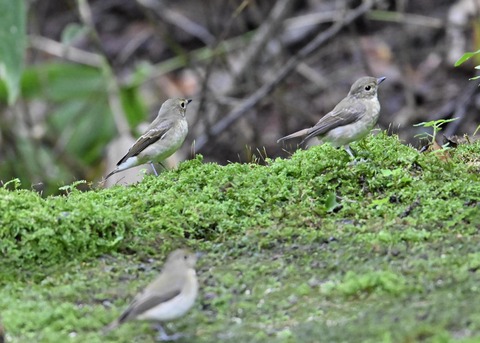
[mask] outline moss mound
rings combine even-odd
[[[0,274],[0,311],[7,331],[15,341],[28,341],[35,337],[45,342],[68,341],[72,336],[78,342],[114,341],[118,342],[151,341],[153,336],[147,326],[139,332],[127,325],[118,330],[118,336],[102,339],[97,330],[117,315],[136,290],[150,281],[166,253],[177,246],[187,246],[207,253],[200,265],[203,299],[187,318],[171,325],[194,334],[200,342],[229,341],[317,341],[316,337],[325,337],[326,341],[384,342],[413,341],[450,341],[480,337],[480,317],[475,314],[480,302],[477,292],[480,279],[479,235],[480,223],[480,142],[448,150],[448,157],[434,153],[422,154],[382,132],[354,145],[363,161],[352,164],[346,152],[324,145],[294,153],[290,159],[267,159],[265,165],[234,163],[224,166],[202,162],[201,156],[157,177],[148,176],[138,185],[80,192],[73,186],[65,188],[69,195],[43,198],[33,191],[0,188],[0,250],[3,255]],[[114,310],[105,305],[106,299],[115,303]]]

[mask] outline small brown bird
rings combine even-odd
[[[168,99],[163,103],[155,120],[149,126],[144,134],[140,136],[127,153],[117,164],[116,169],[111,172],[106,176],[105,180],[114,174],[127,169],[146,163],[161,162],[178,150],[183,143],[188,133],[188,124],[185,117],[187,106],[192,100],[188,99]],[[155,175],[156,172],[152,165]]]
[[[343,146],[350,156],[355,158],[349,146],[350,143],[359,140],[367,135],[377,123],[380,111],[380,104],[377,97],[377,89],[379,84],[385,80],[385,77],[378,78],[370,77],[362,77],[355,82],[351,87],[348,95],[335,106],[334,109],[321,118],[316,125],[310,128],[304,129],[279,139],[276,143],[293,138],[303,136],[307,136],[301,141],[300,145],[310,138],[316,136],[324,142],[330,142],[333,146],[338,147]]]
[[[168,258],[160,275],[141,292],[137,295],[129,306],[120,316],[120,317],[104,328],[104,334],[124,323],[131,320],[144,320],[158,322],[158,323],[176,319],[184,315],[193,305],[198,293],[198,283],[196,273],[194,267],[200,254],[194,254],[187,250],[179,249],[171,253]],[[181,334],[167,335],[160,323],[156,327],[159,332],[158,340],[175,340],[182,336]]]

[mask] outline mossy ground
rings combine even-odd
[[[157,178],[148,176],[138,185],[80,192],[71,187],[67,196],[42,198],[33,191],[0,189],[1,226],[0,315],[11,342],[154,342],[155,336],[148,323],[128,323],[106,337],[101,335],[101,328],[116,317],[138,291],[157,275],[166,254],[174,248],[186,246],[205,253],[198,266],[201,294],[194,308],[183,318],[167,325],[167,329],[188,334],[188,342],[479,342],[480,333],[480,143],[458,146],[446,160],[433,153],[423,154],[382,133],[353,145],[364,162],[352,164],[344,151],[333,149],[328,144],[297,152],[289,159],[267,160],[266,165],[232,163],[226,166],[204,163],[199,158],[181,164],[177,170],[163,173]]]

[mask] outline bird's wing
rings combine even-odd
[[[132,303],[127,310],[123,312],[123,314],[119,317],[118,322],[121,323],[127,320],[127,319],[134,318],[138,315],[144,313],[149,310],[167,301],[172,299],[180,294],[181,290],[179,289],[169,293],[165,293],[161,295],[155,294],[149,294],[140,301]]]
[[[143,313],[155,307],[176,297],[181,293],[184,280],[178,277],[172,278],[177,281],[169,282],[160,276],[160,278],[156,280],[137,296],[126,310],[122,313],[117,322],[121,323],[129,319],[134,318],[138,315]],[[161,290],[154,290],[158,283],[162,284]]]
[[[131,157],[136,156],[142,152],[146,148],[157,141],[163,139],[165,135],[173,126],[175,122],[173,119],[167,119],[152,128],[152,124],[143,135],[139,137],[127,153],[117,164],[117,166],[121,164]]]
[[[358,103],[354,106],[350,106],[344,107],[338,105],[342,104],[340,102],[333,110],[320,119],[316,125],[309,129],[306,137],[302,142],[310,138],[318,135],[322,135],[333,129],[350,124],[359,120],[366,111],[364,104]]]

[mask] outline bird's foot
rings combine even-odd
[[[183,337],[185,337],[185,335],[180,333],[176,333],[171,335],[168,335],[162,325],[159,324],[154,327],[157,329],[158,333],[156,340],[159,341],[166,342],[170,342],[175,341]]]
[[[178,333],[174,333],[176,334],[169,335],[165,334],[161,334],[157,336],[157,340],[159,341],[166,342],[170,342],[175,341],[181,338],[186,337],[184,334]]]
[[[349,145],[345,145],[344,148],[351,158],[351,162],[348,163],[348,166],[354,166],[360,163],[364,163],[368,161],[362,158],[358,158],[354,155],[356,155],[356,153]]]
[[[367,160],[362,158],[358,159],[355,159],[348,163],[348,166],[355,166],[361,163],[363,163],[367,162]]]

